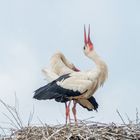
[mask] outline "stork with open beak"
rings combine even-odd
[[[105,63],[99,56],[95,51],[93,44],[91,41],[90,36],[90,28],[89,26],[88,37],[86,35],[86,31],[84,27],[84,34],[85,44],[83,50],[85,55],[92,60],[93,60],[96,65],[97,66],[93,69],[89,71],[83,72],[75,72],[68,74],[63,75],[59,77],[55,80],[44,86],[35,91],[34,98],[39,100],[54,99],[58,102],[63,102],[65,103],[71,100],[74,100],[79,103],[83,105],[88,106],[87,100],[90,101],[89,107],[90,105],[91,109],[95,109],[93,105],[91,104],[97,104],[95,99],[93,100],[92,96],[95,92],[105,81],[107,77],[108,73],[107,69],[107,65]]]
[[[42,70],[46,77],[48,82],[50,82],[56,79],[60,76],[74,72],[79,72],[80,70],[75,67],[76,66],[67,59],[66,58],[61,52],[58,52],[56,53],[52,56],[50,62],[51,60],[51,68],[46,68]],[[98,105],[94,97],[92,97],[88,99],[79,99],[78,102],[80,105],[90,111],[95,110],[97,110],[98,106]],[[69,103],[65,102],[66,118],[66,125],[68,121],[67,121],[69,118],[69,123],[71,123],[70,114],[70,105],[71,101],[67,102]],[[77,124],[76,112],[76,108],[77,100],[73,100],[73,103],[72,112],[74,116],[75,124]]]

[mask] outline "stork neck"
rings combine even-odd
[[[96,65],[96,67],[100,72],[99,77],[98,81],[99,79],[99,84],[100,86],[103,85],[103,84],[105,81],[108,75],[108,71],[106,63],[99,57],[95,51],[93,52],[92,52],[87,56],[94,61]]]
[[[92,51],[92,53],[91,51],[89,55],[88,53],[88,57],[94,61],[97,67],[101,67],[107,64],[105,64],[105,63],[95,51]]]

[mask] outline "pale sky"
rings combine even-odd
[[[58,103],[54,101],[39,101],[32,99],[34,90],[46,84],[45,78],[41,71],[41,69],[49,65],[49,58],[58,50],[62,51],[69,60],[82,70],[88,70],[94,68],[93,62],[84,56],[83,51],[84,40],[83,39],[83,28],[84,24],[91,24],[91,38],[96,51],[107,64],[108,65],[109,73],[108,79],[102,88],[101,88],[94,94],[99,104],[99,108],[98,113],[94,112],[89,112],[81,107],[77,107],[77,115],[79,119],[84,119],[95,116],[94,117],[93,121],[110,122],[115,122],[122,123],[116,112],[118,108],[125,120],[127,120],[125,114],[126,112],[130,118],[130,119],[135,120],[135,114],[136,106],[140,111],[140,83],[139,79],[140,65],[140,20],[139,16],[140,12],[140,0],[119,0],[115,1],[111,0],[58,0],[5,0],[0,2],[0,99],[13,106],[15,91],[19,101],[21,116],[24,122],[27,121],[30,112],[34,105],[35,111],[34,119],[32,123],[39,123],[38,117],[44,122],[48,124],[56,124],[65,122],[64,104]],[[5,122],[8,120],[3,116],[2,112],[6,112],[0,103],[0,126],[2,126],[1,122]]]

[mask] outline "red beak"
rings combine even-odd
[[[84,39],[85,45],[88,44],[92,50],[93,46],[93,45],[90,39],[90,26],[89,24],[88,33],[88,37],[87,39],[85,26],[84,24]]]
[[[86,45],[88,43],[86,35],[86,31],[85,26],[84,24],[84,41]]]
[[[88,33],[88,39],[87,39],[85,26],[84,24],[84,40],[85,44],[90,43],[88,44],[92,43],[90,39],[90,26],[89,24]]]
[[[88,43],[91,43],[90,36],[90,26],[89,24],[88,35]]]

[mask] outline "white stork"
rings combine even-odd
[[[107,65],[105,63],[98,55],[95,51],[94,47],[90,39],[90,26],[89,28],[88,35],[88,39],[86,36],[86,32],[84,27],[84,34],[85,44],[83,50],[86,56],[95,62],[96,66],[95,68],[89,71],[85,72],[75,72],[68,74],[63,75],[58,78],[57,79],[42,87],[35,91],[34,98],[39,100],[54,99],[58,102],[66,102],[71,100],[75,100],[80,103],[82,102],[82,103],[90,99],[95,92],[105,81],[107,77],[108,73],[107,69]],[[96,102],[95,100],[90,101],[93,102],[91,101]]]
[[[78,70],[74,65],[75,64],[70,63],[66,58],[61,52],[58,52],[56,53],[52,56],[50,62],[51,60],[51,67],[50,69],[46,68],[42,70],[44,73],[48,81],[49,82],[50,82],[56,79],[60,76],[65,75],[63,74],[68,74],[76,71],[79,72],[79,68]],[[75,122],[77,125],[76,110],[76,104],[77,102],[82,106],[85,108],[86,108],[91,111],[91,110],[95,109],[96,111],[98,107],[98,105],[94,97],[89,98],[91,99],[85,99],[73,100],[73,104],[74,104],[72,108],[72,110],[74,117]],[[67,125],[67,120],[69,117],[69,123],[70,121],[70,109],[69,109],[71,101],[69,103],[65,102],[66,112],[66,123]]]

